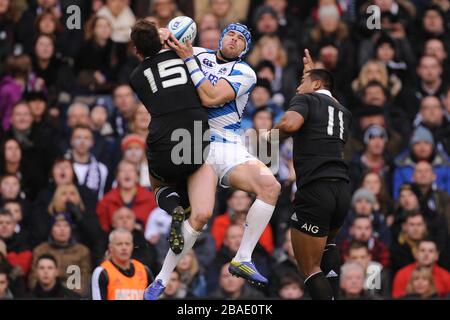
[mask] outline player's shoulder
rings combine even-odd
[[[211,54],[215,55],[215,51],[214,50],[206,49],[208,48],[197,47],[193,47],[193,52],[195,56],[197,56],[201,54]]]
[[[142,63],[140,63],[132,70],[128,76],[128,81],[131,86],[134,87],[134,85],[138,83],[139,79],[139,77],[142,73],[143,69]]]
[[[291,106],[299,104],[304,104],[310,102],[312,97],[311,96],[311,95],[307,93],[301,94],[296,93],[291,99],[290,104]]]
[[[255,72],[251,66],[245,62],[241,60],[234,64],[233,68],[231,71],[230,75],[241,75],[252,78],[256,81],[257,77]]]

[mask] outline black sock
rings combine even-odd
[[[332,288],[322,272],[318,272],[308,277],[304,282],[308,292],[313,300],[334,300]]]
[[[171,215],[176,207],[180,206],[180,197],[176,190],[174,188],[166,186],[161,188],[157,191],[156,198],[157,203],[159,207]]]
[[[337,299],[339,292],[339,286],[340,264],[340,258],[338,250],[335,244],[328,244],[325,248],[323,253],[321,265],[321,269],[330,284],[333,291],[334,298]]]

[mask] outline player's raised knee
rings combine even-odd
[[[259,183],[257,189],[257,197],[266,202],[274,204],[277,200],[281,190],[281,186],[279,182],[276,180],[274,176],[267,176],[263,178],[262,178]]]

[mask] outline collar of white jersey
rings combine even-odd
[[[333,98],[333,97],[330,91],[325,89],[321,89],[314,92],[324,94],[326,95],[332,98]]]

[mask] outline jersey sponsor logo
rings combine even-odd
[[[326,278],[338,277],[337,273],[333,270],[331,270],[326,276]]]
[[[296,213],[294,212],[291,217],[292,220],[298,222],[298,219]]]
[[[215,64],[215,63],[210,60],[206,58],[204,60],[203,58],[202,64],[207,67],[209,68],[213,68]]]
[[[222,74],[220,75],[226,74],[227,70],[227,68],[225,67],[221,67],[223,68],[219,69],[218,74]]]
[[[315,226],[311,224],[304,223],[301,228],[301,229],[305,229],[305,230],[314,234],[315,234],[319,231],[319,227],[317,226]]]

